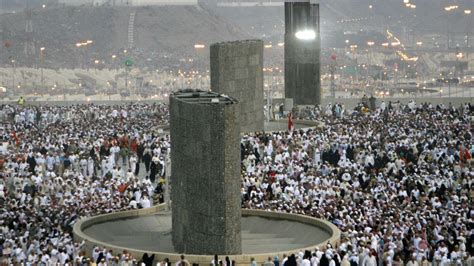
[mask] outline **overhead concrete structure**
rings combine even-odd
[[[176,251],[181,253],[207,255],[214,254],[241,254],[241,243],[240,150],[240,106],[236,100],[213,92],[187,90],[176,92],[170,96],[170,122],[172,171],[171,176],[172,224],[172,240]]]
[[[70,6],[100,6],[104,5],[113,6],[154,6],[177,5],[197,5],[198,0],[58,0],[58,3]]]
[[[226,7],[263,7],[270,6],[268,7],[278,6],[282,6],[284,1],[280,0],[217,0],[217,6]]]
[[[321,103],[320,64],[320,52],[321,46],[320,29],[319,4],[315,4],[308,0],[307,2],[300,1],[290,2],[285,2],[285,98],[292,98],[295,105],[312,105]]]
[[[264,116],[263,107],[264,103],[263,88],[263,41],[259,40],[243,40],[245,41],[225,42],[212,44],[210,48],[210,64],[211,90],[223,94],[228,95],[238,100],[240,104],[241,128],[241,132],[249,132],[262,131],[264,128]]]

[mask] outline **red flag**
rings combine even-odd
[[[293,121],[292,114],[291,111],[288,115],[288,131],[292,131],[293,129]]]
[[[13,131],[11,135],[13,139],[15,142],[16,146],[19,146],[20,144],[20,140],[17,135],[15,131]]]
[[[128,183],[124,183],[120,185],[119,184],[118,190],[122,195],[128,187],[129,185]]]

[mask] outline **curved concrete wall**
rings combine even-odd
[[[324,126],[324,124],[318,121],[312,120],[304,120],[294,119],[293,122],[296,129],[302,129],[313,128],[311,129],[322,127]],[[272,120],[270,122],[279,124],[282,126],[282,130],[265,130],[265,132],[273,132],[286,131],[287,129],[288,121],[287,117],[282,119],[278,119]],[[246,134],[241,134],[244,135]]]
[[[155,258],[158,262],[168,257],[172,263],[178,261],[180,254],[166,253],[132,249],[125,247],[121,247],[105,243],[97,240],[83,233],[83,230],[95,224],[113,220],[142,216],[149,215],[165,210],[165,204],[161,204],[145,209],[126,211],[107,214],[82,219],[74,225],[74,241],[85,241],[85,250],[89,256],[93,247],[98,246],[105,247],[112,250],[115,254],[120,253],[125,249],[139,260],[144,253],[155,254]],[[311,246],[296,250],[290,250],[282,252],[256,254],[234,255],[229,256],[231,260],[235,260],[237,265],[249,265],[251,258],[254,258],[259,265],[266,261],[268,257],[273,257],[277,255],[282,259],[284,254],[290,254],[299,252],[301,250],[314,250],[317,246],[321,249],[330,243],[334,246],[339,244],[341,233],[339,229],[330,222],[308,216],[278,212],[272,212],[260,210],[254,210],[242,209],[242,216],[258,216],[266,218],[289,220],[307,224],[321,228],[330,234],[331,238],[324,242],[317,245]],[[191,263],[196,263],[202,265],[209,265],[213,258],[211,255],[186,255],[186,259]]]

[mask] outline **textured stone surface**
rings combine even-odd
[[[275,219],[263,218],[256,216],[242,216],[242,250],[244,254],[253,254],[271,252],[284,251],[306,247],[321,243],[330,238],[331,234],[322,228],[299,222],[281,219]],[[130,248],[161,252],[166,252],[173,253],[177,252],[172,244],[170,230],[171,232],[171,215],[167,213],[159,213],[157,214],[109,221],[102,223],[96,224],[83,230],[85,234],[91,236],[100,241],[119,246]]]
[[[170,119],[172,173],[171,177],[172,223],[172,237],[175,248],[178,252],[190,254],[241,254],[241,225],[240,186],[240,107],[238,102],[234,100],[226,100],[222,97],[218,98],[221,103],[211,103],[209,98],[219,94],[208,92],[193,98],[182,98],[183,93],[177,92],[170,97],[170,103],[171,121]]]
[[[285,98],[293,98],[295,105],[306,105],[321,104],[320,66],[320,54],[321,44],[319,24],[319,4],[311,4],[308,2],[285,2]],[[295,37],[295,33],[303,29],[311,29],[316,31],[316,40],[300,40]]]
[[[237,99],[240,103],[241,123],[241,132],[260,131],[264,129],[264,119],[263,106],[264,102],[263,89],[263,41],[259,40],[243,40],[245,41],[226,42],[213,44],[210,48],[210,58],[211,90],[223,94],[225,94]]]

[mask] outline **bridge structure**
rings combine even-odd
[[[218,0],[217,2],[217,6],[224,7],[245,7],[264,6],[283,6],[285,1],[286,0]]]
[[[312,4],[315,4],[320,2],[320,0],[198,0],[201,2],[209,2],[213,1],[217,3],[217,6],[226,7],[256,7],[260,6],[264,7],[279,6],[284,6],[285,1],[286,2],[308,2]]]

